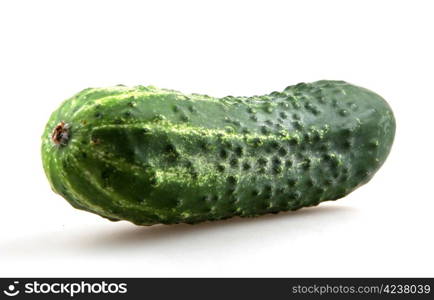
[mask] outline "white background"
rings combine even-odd
[[[432,1],[99,1],[18,1],[1,1],[0,15],[0,276],[390,276],[434,276],[433,252],[434,204],[433,124],[434,114],[434,6]],[[122,84],[131,85],[142,84],[219,96],[264,94],[303,81],[308,82],[320,79],[339,79],[369,88],[387,99],[394,111],[397,121],[397,135],[389,158],[371,182],[343,199],[300,211],[249,219],[239,219],[196,225],[138,227],[126,222],[112,223],[95,215],[73,209],[59,196],[52,192],[43,172],[40,157],[40,136],[50,113],[65,99],[85,88]]]

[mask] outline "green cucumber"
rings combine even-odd
[[[394,140],[395,122],[391,108],[380,96],[366,89],[343,82],[323,80],[311,83],[301,83],[264,96],[215,98],[206,95],[190,94],[150,86],[95,88],[86,89],[67,100],[51,115],[42,137],[42,157],[44,169],[53,190],[65,198],[73,207],[95,213],[111,220],[127,220],[139,225],[190,223],[229,218],[235,216],[250,217],[316,205],[323,201],[339,199],[370,180],[386,159]]]

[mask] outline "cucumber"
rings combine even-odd
[[[141,225],[184,223],[192,224],[209,220],[218,220],[236,216],[250,217],[316,205],[323,201],[339,199],[370,180],[386,159],[393,143],[395,128],[395,119],[389,106],[380,96],[366,89],[343,82],[323,80],[311,83],[301,83],[264,96],[215,98],[206,95],[181,93],[176,91],[148,86],[96,88],[85,89],[66,101],[51,115],[42,137],[42,159],[44,169],[53,190],[67,200],[73,207],[94,213],[113,221],[126,220]]]

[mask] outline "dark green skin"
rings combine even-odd
[[[216,98],[197,94],[185,95],[176,91],[156,88],[151,86],[96,88],[86,89],[64,102],[51,116],[42,138],[42,156],[44,169],[54,191],[64,197],[73,207],[95,213],[111,220],[127,220],[139,225],[190,223],[229,218],[235,216],[250,217],[316,205],[323,201],[339,199],[370,180],[386,159],[393,141],[395,130],[395,121],[390,107],[380,96],[366,89],[340,81],[324,81],[307,84],[303,83],[288,87],[284,91],[262,96]],[[56,144],[52,139],[53,129],[62,121],[67,125],[67,131]]]

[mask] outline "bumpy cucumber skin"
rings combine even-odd
[[[176,91],[156,88],[151,86],[92,88],[84,90],[67,100],[52,114],[42,137],[42,157],[44,169],[54,191],[64,197],[73,207],[95,213],[111,220],[127,220],[139,225],[190,223],[229,218],[235,216],[249,217],[317,205],[322,201],[339,199],[370,180],[385,160],[391,148],[395,131],[395,121],[390,107],[380,96],[366,89],[343,82],[322,80],[310,84],[302,83],[265,96],[216,98],[197,94],[186,95]],[[52,130],[63,120],[69,127],[69,140],[63,145],[55,145],[51,139]]]

